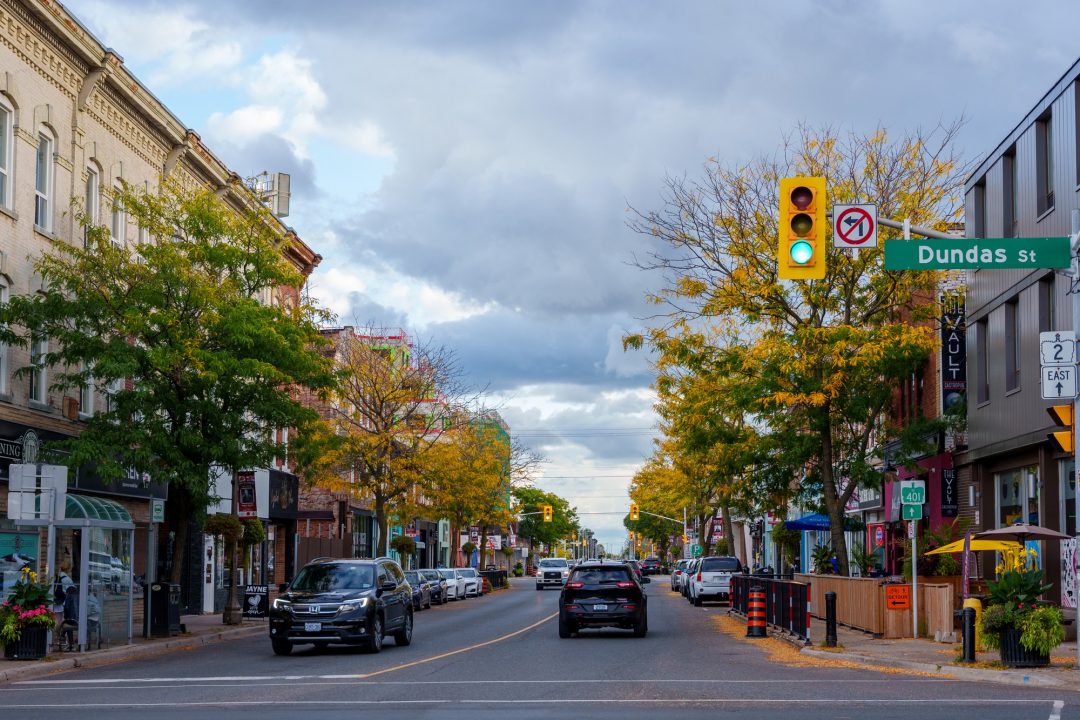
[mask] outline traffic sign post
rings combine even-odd
[[[835,205],[833,209],[833,233],[834,247],[852,249],[868,248],[877,246],[877,228],[876,205],[870,204],[858,204],[856,205]]]
[[[925,486],[925,482],[921,480],[901,480],[900,485],[901,502],[905,505],[923,505],[926,501]]]
[[[1047,400],[1074,399],[1077,395],[1076,336],[1075,331],[1052,331],[1040,333],[1041,389],[1041,398]]]
[[[918,520],[922,519],[922,512],[923,506],[918,504],[902,504],[902,520]]]
[[[1047,400],[1066,399],[1073,400],[1077,395],[1076,366],[1042,366],[1041,371],[1041,398]]]
[[[925,481],[919,480],[904,480],[899,482],[902,507],[902,520],[909,520],[909,535],[912,545],[911,557],[912,561],[913,633],[913,638],[918,638],[918,583],[917,560],[918,556],[917,541],[917,521],[922,518],[922,506],[926,501]]]
[[[1070,237],[1045,237],[1041,238],[1026,238],[923,240],[885,240],[884,245],[884,266],[886,270],[979,269],[995,269],[1066,268],[1070,266]]]

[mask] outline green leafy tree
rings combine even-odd
[[[567,500],[555,494],[531,486],[515,487],[513,493],[517,505],[516,513],[523,514],[518,522],[518,535],[529,539],[529,557],[534,557],[537,544],[553,545],[566,538],[570,537],[576,532],[578,525],[576,510]],[[546,524],[539,513],[545,504],[553,507],[552,522]]]
[[[269,465],[279,450],[269,430],[286,426],[303,435],[317,416],[294,397],[297,388],[322,393],[334,380],[328,364],[320,352],[319,311],[305,303],[263,302],[264,298],[301,287],[305,278],[283,258],[283,239],[266,209],[230,207],[210,192],[166,186],[158,193],[118,189],[115,200],[150,238],[127,246],[113,244],[106,229],[79,218],[85,227],[85,243],[77,246],[58,239],[33,264],[42,281],[42,291],[12,298],[0,308],[4,342],[35,347],[31,365],[18,370],[25,374],[37,367],[49,368],[50,391],[78,393],[88,385],[107,395],[77,437],[54,443],[71,466],[93,465],[106,481],[117,481],[133,469],[170,484],[168,514],[176,535],[171,581],[179,582],[189,518],[202,516],[214,497],[210,476],[216,467],[232,471]]]

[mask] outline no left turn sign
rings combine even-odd
[[[868,248],[877,246],[876,204],[861,204],[859,205],[835,205],[833,209],[833,230],[834,246],[838,248]]]

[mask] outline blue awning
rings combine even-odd
[[[789,520],[784,522],[785,528],[789,530],[808,531],[821,531],[830,529],[830,521],[827,515],[819,513],[812,513],[803,516],[795,520]]]

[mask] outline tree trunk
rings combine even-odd
[[[844,532],[846,517],[844,505],[839,495],[833,470],[833,450],[829,417],[829,407],[827,403],[822,410],[824,414],[822,422],[821,437],[822,449],[821,468],[824,499],[830,522],[830,533],[832,540],[832,549],[837,561],[838,573],[843,576],[850,575],[847,555],[846,538]]]
[[[379,538],[379,543],[383,549],[380,555],[389,556],[390,550],[390,541],[388,529],[388,519],[386,515],[386,507],[385,500],[376,494],[375,501],[376,522]],[[379,555],[379,549],[376,547],[376,554]]]
[[[186,490],[173,488],[170,493],[173,497],[169,503],[173,509],[172,523],[174,530],[173,550],[169,580],[170,584],[180,584],[183,576],[183,566],[186,555],[186,545],[192,512],[190,496]]]
[[[481,529],[481,534],[479,548],[479,553],[478,568],[482,570],[485,566],[484,560],[485,561],[487,541],[487,526],[483,525]]]
[[[745,566],[747,565],[746,551],[744,547],[742,554],[738,553],[736,548],[733,524],[730,519],[732,517],[729,505],[725,504],[721,506],[721,511],[724,519],[723,524],[725,539],[728,545],[728,553],[739,558],[740,563]]]

